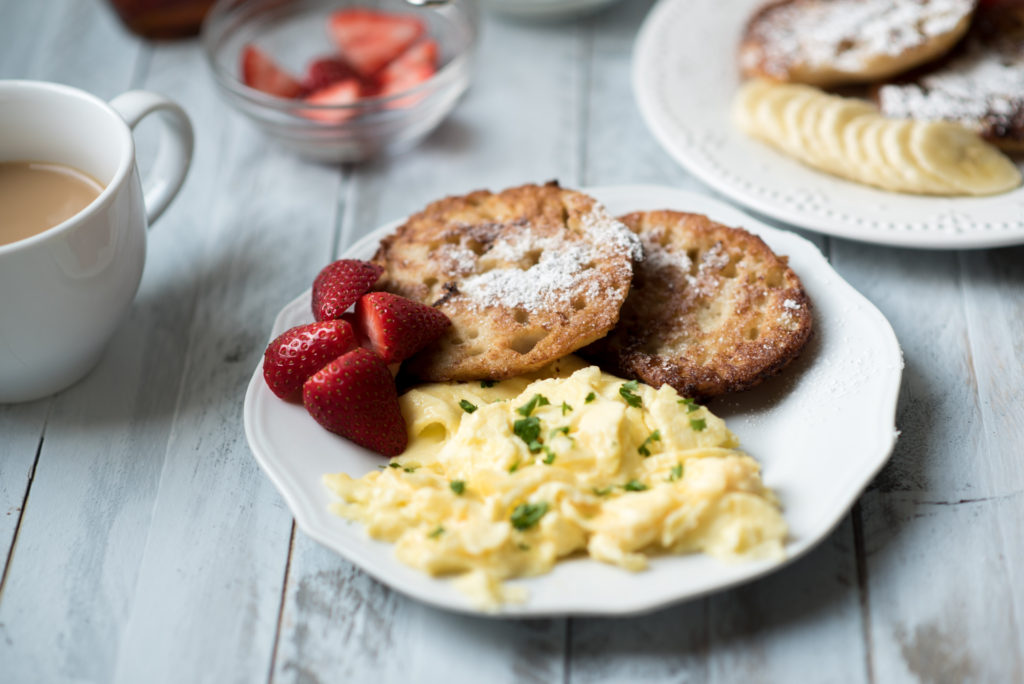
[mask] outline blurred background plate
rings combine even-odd
[[[731,103],[739,82],[737,48],[746,20],[763,0],[734,0],[724,12],[721,0],[661,0],[649,13],[640,30],[633,53],[633,88],[644,122],[668,153],[693,175],[731,199],[778,220],[810,230],[860,241],[917,248],[982,248],[1024,243],[1024,186],[1001,196],[946,198],[891,193],[847,181],[810,168],[741,133],[731,122]]]

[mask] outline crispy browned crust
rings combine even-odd
[[[788,33],[794,17],[823,7],[836,12],[844,12],[844,7],[828,0],[774,0],[759,8],[747,22],[739,47],[738,55],[741,74],[747,78],[760,77],[780,81],[809,84],[825,88],[889,78],[941,57],[956,45],[968,28],[975,3],[971,3],[970,7],[951,30],[926,38],[896,54],[877,52],[866,55],[863,62],[854,67],[841,63],[840,56],[851,48],[849,44],[837,44],[835,59],[813,62],[806,49],[788,47],[794,36]],[[797,45],[801,44],[798,34],[795,38]],[[849,42],[858,42],[856,36]]]
[[[518,186],[499,193],[483,191],[435,201],[383,240],[373,260],[386,269],[377,287],[438,307],[452,320],[452,327],[441,339],[408,361],[406,370],[421,380],[436,381],[508,378],[532,371],[605,335],[615,324],[632,280],[633,259],[641,254],[638,240],[589,196],[551,184]]]
[[[620,219],[643,239],[646,257],[635,269],[634,283],[614,331],[582,352],[624,377],[637,378],[655,387],[668,383],[684,396],[702,398],[748,389],[781,370],[799,354],[812,333],[811,304],[795,272],[758,237],[743,230],[718,224],[701,215],[669,211],[634,212]]]
[[[957,69],[961,60],[970,57],[981,57],[1024,72],[1024,4],[1008,2],[1003,4],[979,7],[965,39],[948,57],[889,82],[876,84],[870,90],[871,99],[880,105],[879,90],[883,86],[927,88],[922,79],[929,76],[940,76]],[[995,111],[991,109],[976,119],[956,119],[957,122],[973,130],[986,140],[1008,153],[1024,153],[1024,93],[1018,93],[1010,110]],[[912,118],[928,118],[929,112],[911,112]]]

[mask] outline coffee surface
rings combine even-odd
[[[79,212],[96,199],[103,189],[102,185],[86,173],[64,164],[29,161],[0,162],[0,245],[5,245],[33,236],[61,223]]]

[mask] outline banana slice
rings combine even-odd
[[[757,130],[756,135],[786,150],[791,150],[784,126],[782,111],[787,103],[796,93],[789,89],[774,88],[767,91],[759,100],[754,113],[754,122]]]
[[[754,122],[754,113],[764,94],[770,90],[772,85],[769,81],[762,79],[755,79],[742,84],[734,100],[732,113],[734,121],[739,128],[751,136],[760,137],[756,135],[756,126]]]
[[[983,195],[1004,192],[1021,184],[1021,173],[1013,162],[974,133],[956,124],[884,118],[873,106],[859,100],[832,96],[806,85],[782,84],[756,78],[741,86],[734,101],[733,118],[739,128],[751,136],[762,140],[815,168],[855,181],[898,192],[944,195]]]
[[[820,117],[814,127],[815,137],[823,154],[833,161],[831,170],[838,175],[843,175],[844,161],[846,157],[843,132],[847,125],[858,117],[877,114],[875,108],[862,101],[836,97],[828,97],[827,106],[822,108]]]
[[[908,180],[898,167],[891,164],[884,154],[882,138],[886,130],[899,124],[900,120],[888,119],[879,115],[872,115],[870,123],[862,129],[860,142],[864,157],[867,161],[866,168],[866,181],[886,189],[904,192],[917,192],[921,190]]]
[[[899,119],[891,121],[882,132],[881,138],[882,154],[887,163],[900,172],[911,191],[923,194],[945,195],[958,194],[958,189],[942,178],[930,172],[918,164],[910,148],[911,133],[917,122],[907,119]]]
[[[909,146],[914,158],[924,170],[943,179],[964,194],[977,195],[990,195],[1007,191],[1021,184],[1021,174],[1017,167],[995,147],[981,139],[978,135],[958,125],[941,121],[916,122],[911,132]]]

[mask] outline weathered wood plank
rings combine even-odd
[[[1020,517],[1022,469],[1012,437],[1020,434],[1022,414],[1011,399],[1024,386],[1019,341],[1013,338],[1023,333],[1019,298],[1010,294],[1021,289],[1020,249],[966,254],[893,250],[836,241],[833,256],[840,271],[877,304],[892,322],[904,350],[906,367],[897,420],[902,433],[891,461],[862,500],[869,624],[874,675],[880,682],[912,677],[922,681],[1012,681],[1021,673],[1021,593],[1016,581],[1024,559],[1014,521]],[[894,274],[899,274],[899,288],[892,287]]]
[[[242,431],[241,407],[247,381],[261,353],[276,310],[309,284],[329,248],[334,227],[339,178],[337,169],[304,163],[268,145],[255,129],[227,108],[213,90],[211,80],[196,77],[205,69],[199,49],[187,43],[156,48],[145,87],[168,93],[182,101],[197,127],[197,152],[187,189],[163,224],[157,226],[153,247],[183,258],[162,296],[181,302],[188,315],[182,326],[184,356],[180,382],[165,386],[178,396],[157,491],[151,500],[152,520],[113,680],[127,682],[249,682],[264,679],[270,668],[291,529],[290,514],[249,453]]]
[[[4,517],[1,533],[5,551],[18,521],[17,509],[25,502],[17,544],[11,555],[0,603],[0,661],[10,681],[28,681],[102,678],[111,662],[116,645],[118,616],[131,590],[119,585],[124,573],[130,574],[131,544],[145,524],[148,505],[131,494],[143,488],[153,465],[137,458],[139,430],[112,431],[103,429],[128,415],[142,422],[154,419],[152,402],[135,402],[133,392],[122,393],[115,385],[117,376],[133,373],[132,353],[119,342],[138,332],[138,319],[126,321],[98,370],[83,382],[53,399],[0,409],[4,448],[0,476]],[[125,34],[103,5],[69,1],[49,2],[44,13],[36,3],[6,3],[2,9],[4,46],[0,59],[3,76],[65,82],[107,97],[129,88],[140,50],[138,43]],[[38,448],[39,458],[30,492],[25,493]],[[49,426],[43,439],[44,419]]]
[[[557,178],[570,185],[578,180],[579,153],[576,147],[582,80],[575,54],[580,50],[580,32],[564,25],[533,26],[486,18],[479,66],[482,76],[449,120],[414,152],[354,169],[346,203],[340,249],[378,225],[415,211],[433,199],[484,187],[494,189]],[[328,681],[404,681],[413,672],[417,681],[551,682],[562,678],[565,620],[504,622],[446,614],[397,595],[297,533],[289,576],[273,680],[277,682]],[[511,55],[533,55],[530,59],[509,59]]]

